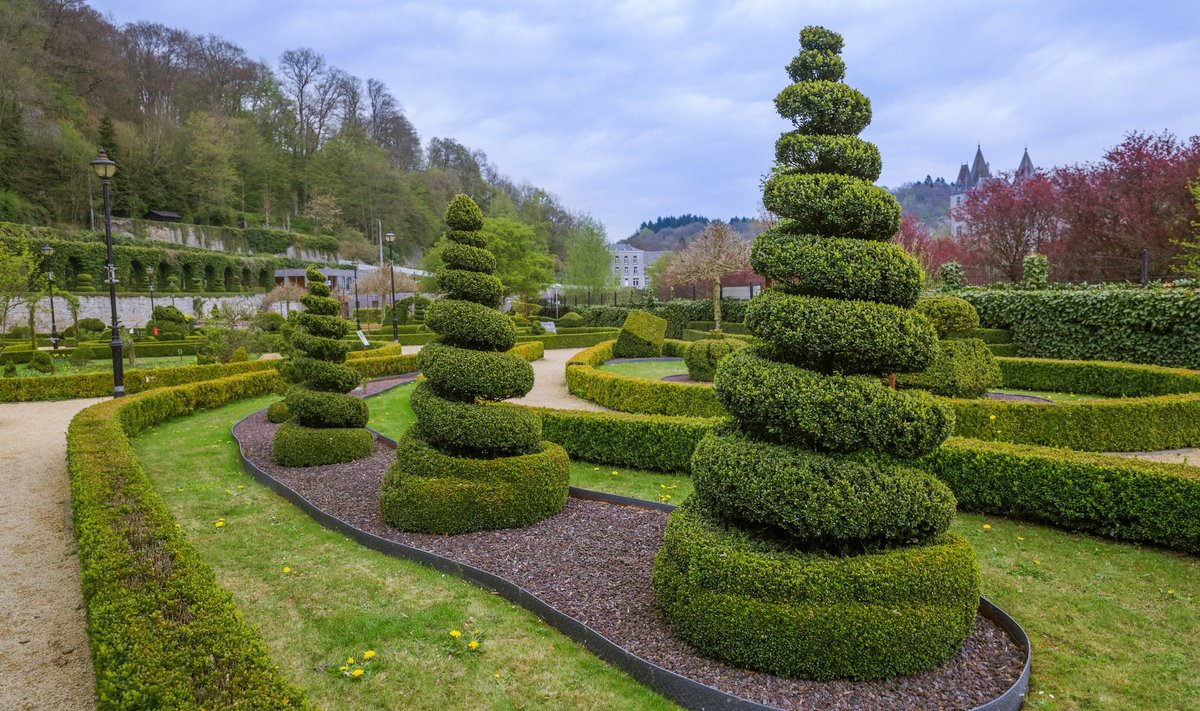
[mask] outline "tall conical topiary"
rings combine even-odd
[[[353,369],[344,365],[349,346],[340,340],[349,331],[349,324],[340,317],[340,302],[332,298],[324,276],[311,264],[306,271],[308,293],[300,299],[306,310],[297,317],[298,328],[291,339],[296,353],[284,367],[283,374],[297,384],[286,395],[287,410],[291,419],[280,426],[273,441],[273,456],[277,464],[285,466],[315,466],[349,461],[367,456],[373,451],[374,441],[370,432],[364,429],[370,415],[365,401],[345,394],[360,385],[361,376]]]
[[[450,202],[445,217],[448,227],[442,257],[446,267],[436,275],[444,298],[433,301],[426,310],[425,324],[439,336],[421,349],[418,362],[424,378],[410,398],[417,422],[398,443],[396,460],[387,473],[379,496],[383,520],[400,529],[448,534],[529,525],[561,511],[566,501],[570,460],[561,446],[542,440],[541,417],[528,409],[495,405],[491,402],[526,395],[534,383],[531,364],[509,351],[516,342],[517,333],[512,321],[498,310],[504,289],[494,274],[496,259],[485,247],[482,212],[470,198],[460,194]]]
[[[952,431],[952,411],[925,392],[888,389],[885,373],[922,371],[936,355],[936,332],[913,308],[924,278],[914,258],[887,241],[899,228],[900,208],[888,192],[871,184],[881,172],[878,148],[857,137],[872,115],[867,97],[843,84],[842,37],[821,27],[801,31],[801,52],[787,68],[794,82],[775,99],[779,112],[797,127],[777,141],[777,165],[764,186],[764,204],[783,219],[755,241],[751,263],[774,284],[748,304],[745,326],[765,343],[730,354],[718,365],[714,388],[733,419],[700,442],[692,460],[695,495],[672,513],[653,573],[653,592],[675,632],[707,654],[742,667],[802,678],[876,678],[907,674],[933,667],[952,656],[973,627],[980,585],[975,555],[967,542],[948,533],[956,503],[946,485],[904,462],[933,450]]]

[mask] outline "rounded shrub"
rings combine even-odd
[[[870,101],[860,92],[841,83],[819,80],[794,83],[786,88],[775,98],[775,105],[780,114],[791,121],[798,130],[813,134],[858,134],[870,123],[872,115]]]
[[[354,369],[344,365],[322,361],[307,357],[297,356],[281,368],[281,372],[291,380],[302,383],[311,389],[330,392],[345,393],[356,388],[361,384],[362,376]]]
[[[331,338],[315,336],[302,332],[293,333],[291,342],[294,349],[300,353],[312,359],[336,364],[345,362],[351,344]]]
[[[447,241],[458,244],[479,248],[486,248],[486,238],[480,231],[454,230],[450,230],[445,233]]]
[[[915,306],[916,311],[926,317],[937,331],[939,338],[944,338],[965,333],[979,327],[980,321],[977,310],[967,300],[951,295],[936,295],[920,299]]]
[[[288,408],[286,401],[281,400],[273,403],[268,406],[266,415],[269,422],[278,424],[286,421],[291,418],[291,414]]]
[[[776,674],[820,680],[838,678],[871,679],[912,674],[939,665],[953,655],[974,626],[980,578],[973,551],[967,541],[947,533],[921,544],[846,556],[800,550],[768,538],[755,536],[705,513],[694,496],[672,512],[654,568],[651,585],[661,610],[677,635],[708,654],[740,667]]]
[[[902,392],[890,389],[875,376],[827,375],[764,357],[761,348],[753,347],[727,356],[718,368],[714,383],[718,398],[741,428],[765,440],[793,444],[824,451],[845,453],[866,450],[884,451],[901,457],[919,457],[931,451],[954,431],[954,413],[950,406],[921,391]]]
[[[996,357],[982,340],[971,338],[940,340],[938,355],[927,369],[918,373],[897,374],[897,387],[921,389],[944,397],[973,399],[981,397],[990,390],[1003,385],[1003,376]]]
[[[427,380],[417,385],[411,397],[412,409],[418,421],[415,426],[422,439],[438,447],[455,452],[472,452],[484,456],[527,454],[539,449],[542,436],[540,419],[535,412],[519,408],[499,406],[484,406],[471,402],[447,398],[435,393]]]
[[[787,229],[793,233],[816,234],[824,236],[883,241],[889,241],[899,230],[901,208],[895,198],[885,189],[853,176],[832,174],[809,174],[778,169],[766,181],[763,197],[764,205],[774,213],[788,215]]]
[[[877,302],[794,295],[773,287],[765,291],[747,307],[745,325],[752,334],[770,343],[772,350],[790,362],[819,370],[833,362],[841,373],[879,373],[917,371],[929,366],[937,354],[937,336],[927,320],[912,310]]]
[[[489,274],[494,273],[496,266],[496,258],[492,253],[482,248],[450,242],[446,245],[442,253],[442,260],[449,268]]]
[[[365,428],[315,428],[303,426],[293,421],[285,421],[277,430],[272,443],[273,460],[278,464],[287,467],[308,467],[329,465],[359,459],[370,455],[374,447],[374,436]]]
[[[52,374],[55,370],[52,357],[48,352],[42,351],[35,351],[31,356],[27,364],[27,368],[34,371],[46,374]]]
[[[582,327],[584,324],[584,317],[580,314],[576,312],[569,312],[558,318],[557,325],[561,327]]]
[[[499,305],[503,296],[503,286],[499,279],[490,274],[454,269],[443,269],[438,274],[439,285],[444,289],[448,297],[452,299],[474,302],[485,306],[494,307]]]
[[[472,302],[453,299],[438,299],[431,304],[426,313],[425,325],[437,333],[442,342],[468,349],[499,351],[508,351],[516,344],[517,333],[513,321],[496,309]]]
[[[468,197],[460,194],[455,196],[448,205],[445,215],[445,221],[450,230],[471,232],[481,230],[484,224],[482,211],[474,201]]]
[[[83,332],[98,333],[105,331],[107,327],[103,321],[97,318],[90,317],[79,319],[76,324],[79,330]]]
[[[384,521],[400,529],[445,534],[526,526],[557,513],[564,505],[567,497],[570,463],[566,451],[558,445],[542,441],[538,452],[516,456],[484,459],[452,456],[439,450],[411,434],[406,434],[397,443],[396,460],[386,474],[380,493],[380,509]]]
[[[705,437],[696,448],[691,461],[692,476],[705,509],[720,518],[754,527],[776,529],[788,536],[826,543],[825,548],[854,550],[928,539],[949,529],[955,509],[955,499],[947,486],[928,474],[905,466],[857,461],[842,457],[749,440],[733,430],[718,429]]]
[[[924,274],[916,260],[900,247],[883,242],[789,234],[778,230],[770,230],[760,235],[752,248],[751,263],[756,273],[773,279],[781,289],[790,293],[843,299],[866,300],[908,308],[917,302],[924,282]]]
[[[288,416],[306,427],[323,427],[348,428],[365,427],[369,419],[369,410],[367,404],[361,399],[339,393],[310,390],[303,387],[294,387],[287,393],[285,400]]]
[[[316,337],[331,339],[340,339],[349,333],[350,325],[339,316],[333,315],[324,315],[306,312],[298,314],[295,322],[309,334]]]
[[[418,364],[424,376],[441,392],[459,398],[477,397],[482,399],[496,401],[522,396],[532,389],[534,380],[533,371],[523,358],[510,352],[482,351],[456,347],[440,343],[435,340],[424,345],[418,356]]]
[[[716,338],[704,339],[690,343],[684,353],[684,360],[691,380],[701,382],[712,382],[718,362],[729,354],[747,347],[748,343],[738,338]]]
[[[776,143],[776,159],[779,165],[811,173],[839,173],[856,177],[869,182],[878,179],[882,168],[880,152],[875,145],[856,136],[836,135],[815,135],[794,131],[783,135]]]
[[[882,376],[926,370],[939,354],[937,330],[914,307],[922,285],[921,269],[901,248],[886,244],[899,228],[900,206],[886,190],[871,184],[879,169],[878,150],[855,136],[870,120],[870,103],[861,94],[839,82],[841,37],[821,27],[807,27],[801,33],[801,53],[788,67],[795,82],[777,96],[776,107],[797,126],[776,143],[778,162],[763,186],[763,204],[781,220],[756,238],[752,259],[756,270],[775,282],[745,307],[744,327],[762,343],[727,354],[716,367],[713,392],[732,420],[705,436],[691,454],[695,494],[672,512],[652,576],[652,591],[674,632],[709,656],[743,668],[815,679],[869,679],[914,673],[937,666],[952,656],[973,627],[979,592],[979,572],[969,544],[947,533],[956,503],[947,486],[920,469],[917,458],[934,451],[954,429],[954,409],[927,392],[889,389]]]

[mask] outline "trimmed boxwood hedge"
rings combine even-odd
[[[823,550],[862,550],[881,545],[892,546],[928,539],[949,529],[955,510],[955,500],[946,485],[924,472],[910,467],[874,462],[859,462],[840,456],[755,441],[742,436],[730,425],[713,430],[696,448],[691,464],[696,493],[706,510],[722,519],[757,529],[781,531],[787,536],[818,542]]]
[[[279,708],[287,698],[289,708],[311,708],[303,691],[287,682],[271,659],[259,633],[243,619],[230,594],[219,586],[212,572],[183,535],[133,453],[128,438],[165,420],[273,391],[280,381],[274,370],[157,390],[103,403],[85,409],[72,420],[67,437],[67,458],[71,487],[73,522],[81,569],[82,587],[99,708]]]
[[[436,340],[425,345],[418,355],[418,363],[423,374],[441,393],[463,399],[474,397],[496,401],[523,396],[532,389],[534,382],[533,372],[526,360],[520,356],[509,352],[481,351],[447,345]]]
[[[789,234],[778,228],[759,234],[752,247],[751,260],[755,272],[775,280],[778,286],[794,293],[849,299],[868,300],[910,308],[917,300],[924,282],[924,273],[915,259],[899,246],[876,241]]]
[[[360,398],[348,397],[338,393],[315,391],[297,385],[288,391],[285,400],[288,419],[294,419],[297,423],[306,427],[358,428],[366,426],[369,419],[369,410],[367,404]]]
[[[684,353],[684,360],[691,380],[701,382],[712,382],[718,363],[729,354],[747,347],[749,343],[735,338],[711,338],[692,342]]]
[[[470,301],[490,307],[494,307],[499,305],[503,297],[504,288],[500,280],[495,276],[478,272],[455,269],[444,269],[439,271],[437,276],[439,285],[451,299]]]
[[[278,424],[290,419],[291,415],[286,402],[281,400],[273,403],[267,408],[267,418],[269,422]]]
[[[634,310],[629,313],[619,333],[613,349],[614,356],[626,358],[656,357],[661,354],[667,326],[666,320],[652,315],[644,311]]]
[[[384,521],[400,529],[445,534],[526,526],[553,515],[562,509],[567,499],[570,462],[567,452],[556,443],[540,442],[540,451],[516,456],[485,459],[449,456],[407,433],[398,441],[395,460],[386,474],[380,493],[380,510]]]
[[[678,637],[736,666],[809,679],[870,679],[906,675],[938,665],[953,655],[972,629],[977,608],[980,577],[973,550],[967,541],[947,533],[925,544],[845,557],[793,550],[719,522],[704,511],[693,496],[672,512],[654,568],[651,585],[660,608]]]
[[[1012,344],[1012,332],[1006,329],[990,328],[979,327],[967,332],[958,334],[950,334],[946,337],[953,338],[977,338],[990,345]]]
[[[965,334],[979,327],[979,317],[973,306],[968,302],[958,297],[950,295],[936,295],[919,299],[914,308],[931,322],[938,333],[938,337],[944,339],[953,334]]]
[[[1136,397],[1200,392],[1200,371],[1138,364],[1098,361],[1073,361],[1025,358],[998,358],[1006,387],[1040,391],[1051,391],[1100,395],[1115,397]]]
[[[660,471],[687,472],[696,444],[718,423],[726,418],[675,417],[658,415],[639,415],[615,412],[598,412],[544,408],[530,408],[542,417],[543,438],[562,445],[572,457],[595,462]]]
[[[614,342],[610,340],[576,354],[566,364],[566,381],[569,393],[611,409],[625,412],[707,417],[727,414],[711,387],[704,384],[677,383],[624,376],[598,370],[593,366],[611,359]],[[671,341],[665,341],[664,352],[671,347]]]
[[[896,199],[887,190],[853,176],[833,174],[801,174],[776,169],[764,184],[763,204],[774,213],[789,216],[781,221],[777,229],[795,234],[811,234],[886,242],[899,231],[901,209]]]
[[[918,373],[896,374],[896,387],[921,389],[943,397],[966,398],[977,398],[983,396],[987,391],[1000,386],[1004,380],[996,358],[982,341],[975,339],[954,339],[939,341],[939,353],[929,368]]]
[[[1000,344],[988,344],[989,349],[996,357],[1016,357],[1018,354],[1015,344],[1009,343],[1004,343]]]
[[[19,402],[111,396],[113,392],[113,376],[111,372],[98,372],[75,375],[0,379],[0,402]],[[131,394],[151,389],[190,383],[257,371],[270,371],[273,375],[279,361],[249,361],[236,363],[124,371],[124,384],[126,393]]]
[[[437,299],[426,310],[426,325],[440,336],[444,342],[464,348],[491,351],[508,351],[516,341],[517,335],[516,327],[508,317],[496,309],[477,303],[455,299]]]

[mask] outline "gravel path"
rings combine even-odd
[[[1147,452],[1109,452],[1105,453],[1124,457],[1135,458],[1159,462],[1200,466],[1200,448],[1179,449]]]
[[[75,539],[69,527],[69,489],[66,462],[65,432],[75,413],[101,399],[0,404],[0,473],[4,491],[0,499],[0,623],[0,708],[8,710],[59,709],[94,709],[94,677],[86,633]]]
[[[583,349],[575,348],[545,350],[543,359],[532,362],[535,378],[534,388],[524,397],[507,401],[518,404],[563,409],[598,411],[605,411],[605,408],[572,395],[568,392],[565,377],[566,362]]]

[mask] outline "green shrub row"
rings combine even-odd
[[[1017,356],[1086,360],[1121,361],[1200,369],[1200,293],[1190,289],[1172,288],[1142,288],[1115,287],[1059,288],[1041,290],[969,288],[954,292],[975,306],[985,327],[1011,329]]]
[[[542,441],[540,451],[528,454],[487,459],[449,456],[408,433],[398,441],[395,460],[385,476],[380,492],[380,511],[384,521],[400,529],[445,534],[526,526],[559,512],[566,502],[570,467],[568,455],[560,445]]]
[[[712,300],[696,299],[674,299],[667,302],[642,308],[646,311],[667,320],[668,324],[666,334],[668,338],[681,338],[683,330],[688,327],[689,321],[706,321],[713,318]],[[633,308],[625,306],[613,306],[597,305],[578,308],[579,313],[584,317],[584,325],[594,327],[607,327],[620,328]],[[721,300],[723,322],[743,322],[748,300],[726,298]]]
[[[723,418],[676,417],[660,415],[643,415],[615,412],[598,412],[530,407],[542,417],[543,439],[562,445],[571,457],[594,462],[659,471],[687,472],[696,444]]]
[[[939,352],[931,366],[922,372],[896,374],[896,387],[921,389],[943,397],[968,398],[979,398],[989,390],[1000,386],[1004,381],[1000,367],[994,355],[983,342],[977,339],[953,339],[939,341]]]
[[[948,533],[927,543],[844,557],[796,550],[724,524],[705,511],[694,495],[672,512],[654,568],[651,588],[674,633],[709,654],[740,667],[815,680],[838,678],[867,679],[900,676],[935,666],[953,656],[972,629],[978,604],[979,572],[970,543]]]
[[[99,397],[110,396],[113,391],[113,376],[110,371],[84,374],[48,377],[11,378],[0,380],[0,402],[18,402]],[[244,373],[270,370],[273,374],[279,361],[249,361],[236,363],[124,371],[124,384],[126,393],[131,394],[147,390],[225,377]]]
[[[572,333],[564,334],[553,334],[518,336],[518,345],[531,342],[542,344],[545,349],[582,348],[592,346],[603,342],[612,340],[616,335],[616,331],[612,329],[605,329],[597,332],[576,334]]]
[[[128,438],[161,421],[272,391],[279,382],[274,370],[159,390],[91,406],[74,418],[67,433],[67,450],[73,511],[98,708],[310,708],[303,692],[282,678],[258,632],[244,620],[229,593],[219,586],[212,572],[183,535],[133,453]]]
[[[1200,392],[1200,371],[1147,365],[1097,361],[1072,361],[1024,358],[1000,358],[998,362],[1003,373],[1005,387],[1030,390],[1093,394],[1114,397],[1135,397]]]
[[[721,330],[727,335],[750,335],[744,324],[736,322],[723,321]],[[689,321],[685,327],[689,330],[702,331],[707,332],[715,330],[716,326],[716,322],[709,320],[700,320],[696,321]]]
[[[988,344],[989,349],[996,357],[1017,357],[1017,350],[1015,344],[1009,343],[1002,343],[1000,344]]]
[[[1098,534],[1117,539],[1154,544],[1200,555],[1200,472],[1193,466],[1160,463],[1123,457],[1034,446],[953,438],[920,461],[919,466],[948,484],[964,510],[1050,523],[1070,530]]]
[[[617,375],[593,367],[612,358],[614,342],[610,340],[576,354],[567,362],[566,379],[569,392],[584,399],[621,412],[707,417],[726,414],[711,387],[701,384],[676,383]]]
[[[692,342],[714,338],[714,330],[702,331],[690,329],[685,329],[682,333],[682,340]],[[748,342],[754,340],[754,337],[745,333],[739,333],[725,332],[724,337],[732,339],[736,339]]]

